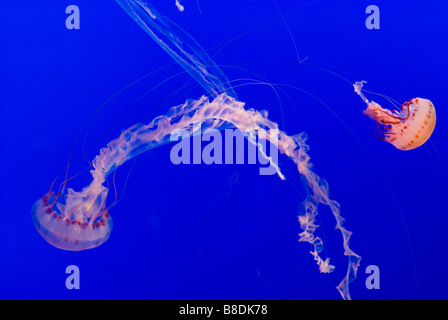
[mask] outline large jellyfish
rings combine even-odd
[[[80,191],[68,188],[66,194],[50,191],[42,198],[36,202],[32,209],[32,218],[37,231],[48,242],[59,249],[77,251],[95,248],[108,240],[112,227],[112,220],[106,205],[108,188],[104,185],[107,177],[126,161],[140,154],[169,142],[172,134],[185,131],[194,136],[210,129],[222,129],[226,127],[233,126],[246,133],[247,139],[258,147],[276,169],[280,178],[284,179],[280,169],[263,151],[263,147],[257,143],[256,137],[262,132],[268,141],[275,140],[280,153],[290,158],[295,164],[309,195],[301,204],[298,219],[301,230],[299,242],[309,242],[312,246],[312,255],[322,273],[330,273],[335,269],[328,258],[323,259],[320,255],[324,247],[322,239],[314,234],[318,226],[316,222],[319,203],[329,207],[336,221],[336,228],[341,232],[344,255],[348,257],[347,273],[337,288],[344,299],[350,299],[349,283],[356,278],[356,274],[361,258],[350,249],[349,244],[351,232],[344,228],[339,204],[330,198],[328,183],[313,172],[306,142],[306,133],[290,136],[279,130],[277,124],[269,120],[266,111],[259,112],[253,109],[246,109],[244,103],[239,101],[233,89],[229,86],[226,76],[194,39],[175,24],[157,12],[146,0],[116,0],[130,16],[204,88],[209,96],[203,96],[196,100],[188,100],[183,104],[171,108],[166,115],[158,116],[147,125],[138,123],[123,131],[119,137],[109,143],[92,162],[92,182]]]
[[[371,119],[375,120],[377,124],[377,134],[378,138],[390,143],[400,150],[409,150],[414,149],[424,144],[430,137],[435,129],[436,121],[436,115],[435,108],[430,100],[421,98],[415,98],[403,103],[400,111],[384,109],[380,105],[373,101],[369,101],[362,92],[365,81],[361,81],[354,84],[355,91],[363,100],[367,104],[367,108],[364,110],[364,114],[368,115]]]

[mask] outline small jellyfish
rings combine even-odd
[[[400,111],[384,109],[380,105],[373,101],[369,101],[362,92],[364,81],[354,83],[355,92],[367,103],[367,108],[364,113],[377,122],[377,130],[376,135],[378,138],[390,143],[400,150],[409,150],[414,149],[422,145],[429,139],[433,132],[436,124],[436,115],[435,108],[430,100],[421,98],[415,98],[403,103]]]

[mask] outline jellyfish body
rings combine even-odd
[[[361,91],[364,81],[355,83],[355,90],[367,104],[367,109],[364,110],[364,113],[377,122],[377,130],[381,135],[376,134],[378,138],[390,143],[400,150],[412,150],[424,144],[430,137],[435,129],[436,121],[436,113],[435,108],[430,100],[421,98],[415,98],[404,103],[401,111],[390,110],[383,108],[375,102],[368,100]]]
[[[112,219],[106,210],[100,210],[93,216],[89,218],[84,214],[78,217],[73,214],[65,215],[64,205],[61,204],[52,192],[51,192],[35,203],[32,209],[32,219],[37,231],[50,244],[58,248],[71,251],[80,251],[96,247],[108,240],[112,229]],[[88,202],[83,201],[82,204],[86,205]],[[82,211],[78,210],[77,212],[89,212],[84,210]]]

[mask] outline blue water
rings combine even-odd
[[[298,242],[297,207],[305,196],[298,174],[287,158],[279,159],[289,173],[287,182],[275,176],[259,176],[257,165],[173,165],[170,160],[170,144],[151,151],[117,169],[116,182],[121,201],[109,211],[115,224],[110,239],[98,248],[80,252],[65,252],[46,243],[36,231],[30,217],[31,206],[48,191],[53,181],[65,167],[73,149],[69,178],[89,167],[89,163],[104,145],[133,123],[148,121],[190,98],[199,98],[204,92],[186,73],[170,78],[183,71],[114,1],[40,1],[0,2],[0,298],[37,299],[341,299],[335,288],[345,275],[348,260],[343,255],[341,234],[334,230],[335,221],[328,208],[320,207],[317,233],[326,243],[325,255],[337,267],[332,274],[320,274],[309,253],[310,245]],[[248,108],[264,109],[290,136],[306,130],[315,172],[328,181],[332,198],[340,202],[347,229],[354,231],[350,243],[353,250],[362,257],[357,280],[350,285],[352,299],[447,299],[448,276],[445,272],[448,217],[448,160],[446,119],[448,30],[445,22],[448,6],[444,1],[308,1],[287,0],[265,1],[182,1],[186,11],[180,12],[172,1],[153,0],[154,7],[188,32],[206,49],[230,80],[252,78],[283,85],[279,96],[267,85],[245,85],[234,89]],[[403,152],[375,137],[375,123],[362,114],[364,103],[342,77],[351,82],[368,80],[365,89],[390,96],[401,103],[416,97],[431,99],[437,109],[438,124],[429,142],[414,151]],[[81,10],[80,30],[65,29],[65,7],[75,3]],[[373,3],[381,9],[380,30],[367,30],[365,8]],[[67,290],[65,268],[71,264],[80,267],[81,290]],[[368,290],[365,284],[369,264],[380,268],[380,289]],[[78,191],[91,180],[87,171],[67,184]],[[367,96],[391,109],[389,102],[378,96]],[[147,75],[126,91],[119,90]]]

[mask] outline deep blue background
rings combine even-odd
[[[143,96],[150,89],[183,70],[113,1],[40,1],[0,2],[0,298],[77,299],[81,298],[220,299],[340,299],[336,286],[347,272],[340,233],[334,230],[334,220],[327,208],[321,208],[318,232],[327,244],[326,254],[337,267],[331,275],[320,274],[309,254],[310,246],[298,242],[297,206],[305,196],[293,166],[286,165],[287,183],[274,176],[259,176],[256,165],[173,165],[169,158],[170,146],[158,148],[121,167],[117,173],[117,187],[121,194],[128,174],[129,181],[121,201],[111,211],[115,226],[110,239],[98,248],[82,252],[66,252],[48,245],[35,230],[29,215],[32,204],[47,192],[54,178],[63,170],[73,147],[75,160],[70,175],[89,167],[85,159],[92,160],[101,147],[135,122],[145,122],[190,98],[198,98],[203,92],[184,73]],[[279,93],[282,105],[268,86],[250,85],[237,88],[238,98],[252,108],[269,110],[270,115],[289,135],[307,131],[315,171],[329,182],[332,197],[341,204],[347,228],[353,231],[351,248],[363,257],[357,280],[350,286],[353,299],[447,299],[448,277],[446,273],[448,212],[447,197],[448,160],[446,119],[448,30],[446,23],[448,5],[443,1],[296,1],[184,0],[185,12],[179,12],[172,1],[157,0],[153,5],[194,37],[222,67],[230,80],[249,77],[284,85]],[[430,98],[437,108],[438,123],[430,142],[415,151],[403,152],[375,138],[375,123],[362,114],[364,105],[348,83],[319,67],[353,81],[368,80],[367,90],[388,95],[401,103],[415,97]],[[81,269],[81,291],[65,289],[65,268],[73,263]],[[381,269],[381,290],[368,291],[365,286],[365,267],[374,264]],[[65,8],[72,3],[81,9],[81,30],[65,29]],[[372,3],[381,9],[381,30],[367,30],[365,8]],[[146,78],[121,94],[96,113],[101,106],[124,86],[148,74]],[[87,171],[68,185],[78,190],[90,181]],[[278,8],[283,12],[301,59],[308,57],[305,64],[298,64],[293,42]],[[370,98],[390,108],[386,100],[369,94]],[[83,124],[90,119],[90,131]]]

